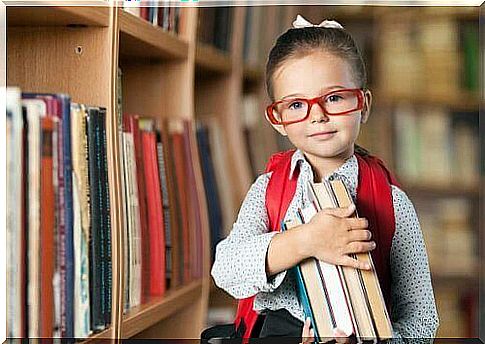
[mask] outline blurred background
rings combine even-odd
[[[482,240],[480,225],[481,176],[485,165],[480,159],[480,149],[483,145],[479,125],[480,85],[479,54],[479,8],[454,7],[318,6],[246,7],[243,55],[245,69],[241,112],[244,135],[253,180],[263,172],[268,156],[275,151],[291,148],[291,144],[271,128],[262,116],[264,107],[268,102],[264,87],[264,67],[272,41],[289,27],[298,13],[314,24],[325,19],[337,20],[353,35],[364,56],[368,74],[368,85],[374,96],[370,119],[362,128],[358,143],[384,160],[396,174],[400,183],[415,205],[425,239],[440,320],[439,337],[477,337],[479,333],[479,244]],[[224,292],[213,286],[210,292],[208,325],[231,322],[235,313],[235,302]],[[225,237],[231,229],[231,223],[225,223],[219,237]],[[203,9],[201,18],[212,9]]]
[[[229,234],[243,199],[254,180],[263,172],[269,155],[292,146],[264,120],[264,109],[269,102],[265,88],[265,66],[268,53],[277,37],[288,29],[298,13],[314,24],[326,19],[337,20],[352,34],[364,56],[373,102],[369,121],[363,126],[357,143],[384,160],[416,207],[427,249],[440,321],[438,337],[485,337],[485,311],[478,295],[485,296],[480,277],[484,278],[483,196],[485,164],[479,153],[484,147],[484,124],[479,120],[484,99],[483,7],[351,6],[258,6],[204,7],[204,0],[175,7],[172,1],[122,1],[122,8],[112,8],[111,2],[93,0],[93,6],[8,6],[7,11],[7,86],[18,86],[24,92],[69,94],[73,102],[105,108],[108,182],[111,211],[103,214],[113,227],[106,226],[103,240],[92,239],[86,229],[86,242],[111,249],[103,257],[72,256],[58,244],[56,255],[38,245],[52,241],[39,237],[38,214],[33,207],[31,222],[24,203],[8,206],[8,215],[17,222],[7,224],[9,248],[9,302],[17,307],[8,311],[12,332],[38,338],[40,318],[46,334],[61,330],[61,336],[70,338],[66,323],[81,318],[73,327],[90,340],[113,338],[197,338],[204,327],[233,322],[237,302],[214,284],[210,275],[216,244]],[[40,206],[46,195],[34,190],[39,171],[56,176],[53,171],[36,167],[33,156],[41,151],[34,148],[30,157],[20,151],[20,137],[35,148],[39,141],[25,139],[40,134],[33,130],[21,137],[22,121],[20,90],[16,89],[9,115],[7,176],[18,182],[7,189],[7,200],[26,200],[27,191],[38,192],[28,200]],[[54,276],[54,269],[41,273],[49,261],[65,276],[80,276],[88,270],[100,274],[96,260],[103,258],[103,288],[90,289],[90,301],[77,296],[76,305],[66,295],[71,291]],[[100,308],[93,295],[102,299],[102,325],[82,323],[83,315]],[[56,215],[68,207],[60,201],[43,210]],[[90,269],[65,273],[67,263],[78,267],[90,261]],[[91,277],[76,279],[77,289],[95,285]],[[76,240],[58,229],[59,238],[71,245]],[[62,307],[42,306],[55,296]],[[57,325],[46,322],[44,313],[56,317]],[[143,150],[139,132],[146,137]],[[141,211],[146,201],[153,208]],[[25,188],[25,175],[33,178]],[[88,207],[76,214],[90,214]],[[151,223],[153,231],[147,234],[147,223]],[[80,159],[87,164],[89,153]],[[61,284],[60,292],[51,287]],[[83,191],[89,196],[86,182]],[[160,211],[163,207],[163,227]]]

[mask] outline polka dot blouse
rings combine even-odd
[[[254,309],[261,312],[285,308],[297,319],[304,321],[304,312],[297,296],[295,279],[292,273],[282,271],[268,279],[265,267],[267,250],[272,237],[278,233],[269,231],[268,218],[265,206],[265,191],[272,172],[259,176],[252,185],[243,202],[236,221],[228,237],[218,243],[214,262],[211,273],[216,285],[238,299],[246,298],[257,294],[254,304]],[[401,189],[393,185],[392,192],[396,226],[391,248],[390,260],[391,270],[391,317],[394,338],[430,338],[435,336],[439,321],[437,313],[425,245],[415,209],[411,201]],[[313,170],[300,150],[296,150],[292,157],[291,166],[291,174],[295,169],[297,163],[301,166],[295,195],[291,202],[284,221],[294,217],[298,208],[303,208],[309,205],[305,184],[313,179]],[[355,202],[358,178],[358,161],[354,154],[333,173],[325,177],[326,181],[337,178],[343,181],[349,190]]]

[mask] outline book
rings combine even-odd
[[[6,239],[8,243],[6,255],[7,263],[7,295],[6,299],[7,307],[7,337],[23,337],[27,335],[26,328],[25,295],[26,279],[25,262],[23,258],[25,251],[24,242],[25,242],[22,216],[23,212],[23,197],[22,174],[18,171],[24,171],[22,164],[23,148],[23,126],[22,111],[20,89],[13,87],[8,87],[6,93],[6,158],[7,156],[6,182],[8,186],[6,196],[6,201],[8,205],[6,213]]]
[[[125,220],[127,224],[127,254],[128,258],[127,275],[127,282],[125,288],[128,294],[128,303],[127,308],[135,307],[141,304],[142,294],[142,244],[141,227],[140,212],[138,194],[137,171],[134,140],[132,132],[123,132],[124,172],[124,178],[126,198]]]
[[[89,207],[90,197],[88,140],[87,136],[86,123],[87,117],[84,105],[75,103],[71,103],[71,140],[72,146],[73,178],[73,186],[74,240],[74,269],[75,273],[74,296],[74,334],[76,338],[87,338],[91,332],[90,321],[89,272],[89,244],[91,228],[90,208]]]
[[[170,271],[170,288],[176,287],[182,284],[182,268],[183,264],[182,260],[183,254],[181,246],[181,230],[182,226],[180,214],[181,210],[179,206],[180,198],[177,189],[173,153],[170,135],[169,125],[168,121],[162,121],[160,124],[160,129],[166,176],[170,218],[170,259],[171,264]]]
[[[217,243],[222,237],[222,218],[218,187],[214,169],[213,156],[209,141],[209,131],[208,127],[199,122],[197,125],[197,138],[199,150],[199,154],[202,166],[203,179],[206,192],[205,192],[209,215],[209,220],[211,235],[211,261],[213,261],[215,257],[215,248]]]
[[[164,149],[166,144],[162,138],[160,130],[156,130],[157,151],[159,170],[159,175],[161,188],[163,212],[163,216],[165,233],[165,262],[166,264],[165,269],[166,287],[169,288],[171,284],[172,276],[172,244],[171,233],[172,229],[171,198],[169,192],[168,179],[168,175],[166,167],[166,158]]]
[[[55,171],[56,166],[57,136],[57,121],[52,117],[43,117],[41,120],[41,163],[40,174],[41,178],[40,183],[41,200],[40,205],[40,228],[41,236],[40,249],[42,253],[40,273],[41,275],[41,297],[40,301],[41,311],[41,321],[40,336],[44,338],[49,338],[53,336],[54,326],[54,297],[53,282],[55,270],[55,235],[56,213],[56,189],[55,180],[56,176]]]
[[[91,329],[96,332],[104,329],[110,322],[111,316],[111,237],[108,181],[107,181],[106,153],[105,109],[97,107],[89,106],[87,110],[87,122],[89,157],[90,208],[91,214],[90,266],[90,291]]]
[[[33,338],[40,337],[40,318],[41,308],[40,304],[41,296],[41,281],[40,268],[42,264],[41,259],[40,240],[41,242],[40,221],[40,189],[41,147],[40,139],[41,135],[41,116],[45,116],[45,105],[42,100],[34,99],[22,100],[23,109],[26,115],[25,122],[27,137],[27,145],[25,146],[27,169],[27,189],[28,201],[27,214],[28,218],[27,223],[28,240],[27,242],[28,252],[27,259],[29,263],[28,268],[27,288],[28,292],[28,335]]]
[[[147,207],[146,190],[144,174],[143,153],[141,138],[141,134],[138,121],[140,116],[134,115],[124,114],[123,118],[125,131],[132,133],[133,137],[136,166],[136,171],[137,175],[136,179],[138,187],[138,200],[140,216],[141,240],[142,247],[141,254],[141,271],[142,275],[141,284],[142,298],[141,302],[144,303],[149,296],[150,284],[150,254],[149,237]]]
[[[159,175],[156,144],[156,137],[154,131],[142,131],[141,135],[143,148],[143,154],[144,172],[147,200],[147,206],[150,252],[150,296],[162,296],[165,291],[165,236],[161,189]]]
[[[372,267],[370,271],[335,265],[311,258],[307,259],[299,264],[295,269],[299,294],[306,316],[310,317],[318,341],[327,341],[333,337],[333,329],[338,328],[344,332],[347,336],[354,335],[359,342],[380,340],[392,337],[392,327],[372,259],[369,252],[351,255],[356,259],[369,263]],[[298,210],[298,218],[289,223],[285,223],[286,229],[291,228],[299,224],[308,222],[317,212],[324,208],[347,207],[353,201],[342,181],[336,180],[319,183],[309,183],[307,193],[313,206]]]

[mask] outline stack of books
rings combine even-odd
[[[371,270],[362,270],[343,266],[339,266],[312,258],[306,259],[295,267],[296,276],[299,295],[306,317],[310,318],[315,334],[315,340],[323,342],[328,341],[335,337],[334,330],[338,328],[348,336],[355,336],[359,342],[370,340],[374,342],[392,337],[392,326],[370,253],[351,254],[354,259],[367,263],[371,266]],[[283,224],[283,230],[288,230],[309,221],[318,211],[324,208],[347,207],[352,203],[352,199],[341,179],[319,183],[308,183],[308,192],[313,206],[299,210],[297,218]]]

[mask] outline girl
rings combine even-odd
[[[291,28],[279,37],[270,52],[266,67],[266,84],[269,97],[273,103],[267,107],[266,117],[277,131],[288,138],[297,149],[292,153],[289,174],[291,178],[298,171],[296,189],[285,216],[284,221],[294,218],[298,208],[305,208],[309,203],[305,186],[308,181],[320,182],[337,178],[344,182],[356,204],[359,176],[359,164],[357,155],[365,155],[366,151],[355,145],[361,125],[367,121],[370,114],[372,94],[366,87],[366,72],[361,54],[350,34],[336,21],[326,21],[314,26],[298,15]],[[298,299],[294,275],[286,272],[305,258],[314,257],[330,263],[364,269],[371,268],[352,258],[348,254],[381,249],[383,244],[372,236],[372,229],[365,218],[350,218],[356,207],[322,210],[308,223],[286,232],[270,231],[265,193],[273,172],[268,172],[258,177],[249,190],[229,236],[218,243],[211,273],[216,284],[238,300],[254,296],[254,310],[265,316],[259,333],[259,337],[280,336],[305,337],[312,335]],[[435,303],[424,241],[414,206],[405,193],[397,186],[391,184],[393,210],[395,225],[388,259],[384,263],[390,273],[383,282],[389,284],[390,314],[394,337],[434,337],[439,323]],[[344,335],[337,329],[335,337]]]

